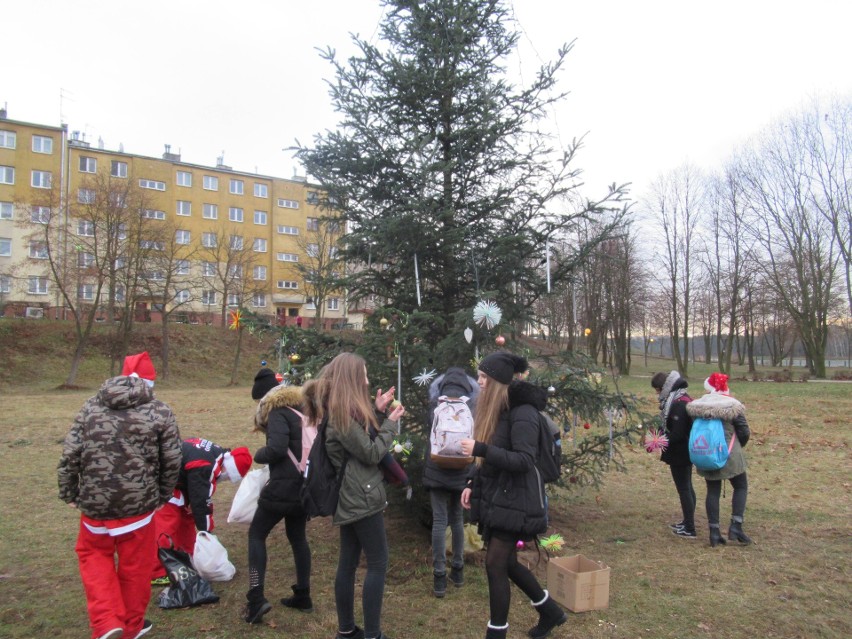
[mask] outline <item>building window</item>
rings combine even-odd
[[[0,202],[0,220],[4,219],[9,220],[13,219],[13,202]]]
[[[229,245],[232,250],[243,250],[244,244],[242,236],[238,235],[231,235]]]
[[[91,267],[95,261],[94,255],[92,253],[84,252],[79,252],[77,262],[78,267],[85,268]]]
[[[192,187],[192,173],[185,171],[176,171],[176,185],[184,187]]]
[[[192,203],[190,201],[176,200],[176,214],[179,216],[191,216]]]
[[[309,231],[318,232],[320,229],[319,218],[310,218],[310,217],[306,219],[306,229]]]
[[[0,130],[0,148],[16,149],[16,132],[10,131]]]
[[[161,191],[166,191],[166,186],[164,182],[146,179],[139,179],[139,186],[142,188]]]
[[[94,222],[87,220],[79,220],[78,223],[78,228],[77,233],[79,236],[94,237]]]
[[[203,188],[206,190],[218,191],[218,177],[214,176],[205,175],[203,178]]]
[[[211,232],[203,232],[202,237],[202,246],[206,248],[217,248],[217,237],[215,233]]]
[[[84,300],[94,300],[94,285],[90,284],[81,284],[78,288],[78,298]]]
[[[40,242],[36,240],[30,240],[30,257],[37,260],[47,260],[47,246],[44,242]]]
[[[140,240],[139,245],[141,249],[157,250],[161,251],[165,249],[164,243],[160,241],[148,240]]]
[[[309,296],[306,300],[305,305],[308,310],[315,310],[316,306],[313,298]]]
[[[214,204],[205,203],[203,206],[203,219],[209,219],[214,220],[218,219],[218,205]]]
[[[240,300],[239,295],[234,293],[229,293],[227,299],[227,305],[230,307],[238,307],[240,304]]]
[[[202,304],[210,306],[216,304],[216,292],[212,290],[202,290],[201,300]]]
[[[80,156],[79,161],[79,171],[87,173],[96,173],[97,169],[97,161],[95,158],[84,156]]]
[[[4,184],[15,185],[15,171],[14,167],[4,166],[0,166],[0,184]]]
[[[176,275],[190,275],[190,264],[189,260],[176,260],[176,267],[175,271]]]
[[[253,269],[253,280],[267,280],[267,266],[254,266]]]
[[[144,218],[160,220],[165,220],[166,215],[164,211],[159,210],[145,209],[142,213],[142,217]]]
[[[203,261],[202,264],[202,276],[209,277],[217,275],[217,266],[215,262]]]
[[[190,292],[188,289],[178,290],[175,298],[177,303],[185,303],[189,301],[191,296],[190,297]]]
[[[123,240],[127,238],[127,229],[126,224],[120,223],[114,229],[115,236],[120,240]]]
[[[78,203],[85,204],[94,204],[96,200],[96,192],[92,189],[80,188],[78,191]]]
[[[244,222],[244,212],[242,208],[236,207],[229,207],[229,220],[232,222]]]
[[[0,293],[7,294],[11,292],[11,277],[6,275],[0,275]]]
[[[316,258],[319,254],[319,245],[314,243],[310,243],[306,245],[306,253],[310,258]]]
[[[175,238],[176,244],[182,245],[186,245],[190,244],[191,238],[191,234],[189,230],[182,230],[178,229],[180,230],[176,230]]]
[[[306,201],[308,204],[317,205],[319,202],[319,196],[317,192],[312,191],[307,193]]]
[[[150,281],[163,281],[165,278],[163,271],[148,271],[143,275]]]
[[[294,200],[279,198],[277,201],[278,206],[280,207],[292,209],[299,209],[299,202]]]
[[[259,225],[266,225],[268,217],[267,212],[258,210],[254,210],[254,224]]]
[[[243,270],[241,265],[230,265],[228,268],[228,277],[235,279],[242,279]]]
[[[295,235],[299,235],[299,230],[297,227],[281,225],[278,225],[277,230],[279,234]]]
[[[48,281],[47,277],[39,276],[30,276],[28,279],[28,293],[35,295],[46,295],[48,292]]]
[[[127,178],[128,172],[128,164],[122,161],[112,160],[111,163],[111,170],[110,174],[112,177],[123,178]]]
[[[125,289],[123,285],[117,285],[115,289],[114,298],[115,301],[120,303],[125,301]]]
[[[229,191],[231,194],[240,195],[244,195],[244,181],[236,179],[230,179],[230,186]]]
[[[327,301],[327,310],[334,311],[339,310],[339,302],[340,302],[339,298],[329,298]]]
[[[288,253],[277,253],[276,259],[279,261],[288,262],[299,262],[298,254]]]
[[[296,281],[279,280],[277,283],[277,287],[281,289],[298,289],[298,282]]]
[[[253,250],[256,252],[263,252],[263,253],[267,252],[267,240],[262,238],[255,238],[253,244]]]
[[[37,188],[44,188],[46,189],[51,188],[52,180],[52,173],[48,171],[32,170],[32,187]]]
[[[32,151],[35,153],[48,154],[52,154],[53,150],[53,138],[45,136],[33,135],[32,140]]]
[[[268,185],[260,183],[254,183],[254,195],[257,197],[268,198]]]
[[[31,210],[31,222],[37,224],[49,224],[51,217],[51,211],[50,207],[44,206],[33,206]]]
[[[5,257],[10,257],[12,253],[11,252],[11,238],[0,238],[0,256]]]
[[[266,299],[266,293],[256,293],[253,295],[253,299],[252,303],[254,307],[266,307],[267,304]]]

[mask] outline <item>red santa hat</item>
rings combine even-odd
[[[229,479],[235,483],[240,481],[249,471],[252,465],[253,460],[250,451],[245,447],[239,447],[225,453],[223,460],[223,468]]]
[[[149,382],[149,386],[153,386],[153,383],[157,376],[155,368],[147,351],[141,353],[130,355],[125,358],[122,371],[122,376],[133,376],[141,378]]]
[[[722,373],[714,372],[704,381],[704,386],[707,391],[711,393],[716,393],[725,395],[729,395],[728,381],[729,377]]]

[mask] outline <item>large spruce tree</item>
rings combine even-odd
[[[297,145],[297,155],[310,175],[326,189],[327,199],[348,222],[342,253],[350,267],[347,283],[351,296],[379,295],[392,307],[415,310],[444,318],[433,326],[440,332],[450,332],[457,311],[470,308],[485,295],[499,304],[510,324],[526,318],[533,302],[545,292],[545,244],[548,239],[570,236],[578,216],[605,216],[608,222],[600,226],[603,238],[623,212],[624,188],[614,186],[599,201],[591,202],[577,195],[579,170],[572,167],[579,140],[565,150],[555,150],[539,127],[552,104],[565,96],[556,89],[556,77],[571,47],[559,49],[555,61],[541,67],[529,87],[517,87],[508,81],[505,66],[515,52],[518,37],[507,8],[501,0],[385,0],[386,11],[377,45],[352,36],[360,53],[342,62],[331,48],[321,53],[334,67],[337,79],[329,83],[331,99],[341,118],[338,129],[317,135],[311,146]],[[569,276],[578,259],[601,238],[596,236],[586,245],[573,244],[569,255],[553,256],[551,276],[554,283]],[[417,310],[415,259],[418,265],[422,304]]]

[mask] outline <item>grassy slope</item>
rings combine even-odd
[[[610,475],[603,490],[560,495],[552,500],[553,528],[568,541],[564,554],[581,553],[612,565],[611,600],[607,610],[572,615],[554,637],[738,638],[747,636],[840,638],[852,635],[848,601],[850,589],[850,513],[849,455],[852,384],[782,384],[737,382],[733,391],[746,403],[754,437],[748,447],[750,492],[745,528],[757,542],[755,546],[710,549],[703,534],[695,541],[675,539],[665,525],[678,518],[677,500],[666,466],[639,448],[624,452],[629,473]],[[3,389],[3,428],[0,432],[0,503],[0,637],[19,639],[44,636],[68,639],[87,635],[85,605],[73,551],[78,516],[56,498],[55,466],[70,419],[91,391],[44,392],[62,381],[64,371],[52,379],[45,367],[62,367],[60,354],[26,347],[37,362],[23,357],[12,370],[27,371],[33,383],[21,390]],[[222,602],[202,609],[164,612],[152,603],[148,613],[156,624],[151,636],[179,639],[224,639],[244,634],[260,637],[331,637],[334,632],[333,580],[336,563],[336,531],[324,520],[312,522],[308,530],[314,556],[313,582],[316,612],[310,616],[283,609],[276,600],[287,594],[293,579],[292,559],[281,529],[271,535],[267,597],[276,604],[263,626],[247,627],[238,617],[247,585],[245,528],[224,523],[234,486],[223,482],[216,494],[220,535],[239,571],[234,581],[215,585]],[[392,638],[422,639],[449,635],[474,639],[483,636],[487,616],[487,586],[479,554],[468,557],[467,585],[438,602],[431,595],[429,533],[409,514],[392,489],[393,502],[387,513],[391,558],[385,602],[385,627]],[[202,434],[224,445],[260,446],[262,439],[249,431],[253,404],[247,392],[260,353],[255,354],[240,388],[227,388],[222,356],[205,355],[204,365],[188,361],[172,383],[157,386],[158,396],[174,407],[183,435]],[[521,637],[534,621],[534,612],[517,590],[513,590],[510,637]],[[621,379],[623,389],[648,397],[648,409],[653,409],[646,376]],[[704,531],[703,483],[696,477],[699,529]],[[93,371],[80,382],[95,387],[104,374]],[[729,515],[730,488],[722,504],[723,520]],[[536,565],[536,554],[523,553],[523,559]],[[183,358],[203,350],[195,343]],[[544,576],[544,560],[535,568]],[[208,336],[213,344],[221,332]]]

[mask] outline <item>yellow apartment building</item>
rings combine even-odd
[[[91,146],[75,132],[69,135],[67,129],[10,120],[0,109],[0,301],[3,315],[26,317],[62,317],[64,304],[50,270],[46,251],[66,253],[60,263],[79,277],[73,286],[81,303],[103,304],[105,290],[98,295],[84,275],[97,258],[93,227],[84,211],[93,207],[106,189],[127,208],[138,208],[142,221],[139,243],[151,257],[172,265],[174,280],[173,318],[180,321],[220,323],[224,308],[244,307],[284,325],[302,317],[305,326],[310,325],[317,312],[298,266],[310,265],[317,244],[311,242],[321,216],[318,187],[299,177],[288,179],[233,170],[220,162],[214,167],[186,163],[167,146],[161,159]],[[343,295],[333,294],[324,300],[324,325],[331,326],[345,323],[346,307]],[[159,296],[141,297],[135,311],[138,320],[157,321],[164,306]],[[152,267],[145,274],[153,283],[165,278],[161,267]],[[49,234],[41,238],[39,224],[46,223],[52,211],[55,217]],[[123,295],[122,287],[112,286],[109,295]],[[232,275],[230,289],[222,282]],[[167,261],[158,252],[176,259]],[[227,274],[220,273],[227,260]]]

